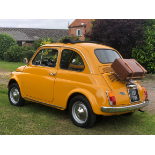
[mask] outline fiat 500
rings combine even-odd
[[[91,42],[79,42],[69,40],[62,43],[54,43],[41,46],[35,53],[29,62],[26,58],[24,59],[27,64],[16,69],[16,71],[12,72],[8,84],[8,95],[10,103],[15,106],[23,106],[25,101],[25,100],[39,103],[63,110],[68,109],[72,121],[76,126],[86,128],[91,127],[95,123],[96,115],[100,115],[107,116],[124,114],[125,115],[131,115],[137,110],[146,106],[149,104],[147,90],[141,86],[137,80],[124,82],[120,80],[111,67],[111,65],[116,58],[122,58],[118,51],[110,47],[104,45]]]

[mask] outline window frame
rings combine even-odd
[[[76,29],[76,36],[82,36],[82,29]],[[80,30],[80,35],[78,35],[78,31]]]
[[[35,55],[31,61],[31,65],[34,66],[47,67],[52,68],[56,68],[57,64],[58,64],[59,50],[55,48],[43,48],[39,50]],[[57,50],[58,52],[57,61],[56,62],[56,66],[54,67],[47,66],[37,65],[33,64],[33,61],[36,57],[40,51],[42,51],[41,60],[42,63],[43,53],[43,51],[46,49],[51,49],[49,50],[53,49],[51,50]]]

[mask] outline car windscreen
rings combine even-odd
[[[116,51],[109,49],[97,49],[96,48],[95,53],[100,63],[113,63],[116,58],[120,58],[120,56]]]

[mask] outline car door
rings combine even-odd
[[[54,98],[53,99],[54,93],[54,84],[57,72],[57,64],[58,54],[60,49],[58,47],[56,48],[44,48],[39,51],[38,52],[32,61],[30,61],[29,65],[25,68],[24,73],[23,80],[22,80],[24,84],[23,85],[23,90],[26,98],[31,98],[29,99],[37,100],[43,102],[52,102]]]
[[[74,49],[71,49],[66,47],[62,47],[61,50],[62,51],[61,54],[60,63],[58,67],[57,77],[55,81],[54,90],[54,101],[55,101],[57,106],[60,106],[65,108],[66,104],[66,100],[68,100],[68,94],[74,90],[80,88],[78,89],[82,88],[82,85],[86,83],[89,84],[91,83],[89,76],[90,75],[90,71],[87,65],[86,61],[84,61],[84,58],[80,52]]]

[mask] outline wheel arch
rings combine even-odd
[[[87,98],[91,106],[94,113],[98,113],[97,112],[99,109],[99,107],[95,98],[93,94],[87,90],[81,89],[77,89],[73,91],[68,95],[67,103],[66,108],[67,109],[68,109],[70,101],[71,101],[71,99],[78,95],[82,95]]]
[[[8,83],[8,88],[9,88],[11,84],[16,83],[18,83],[15,79],[11,79]]]
[[[14,83],[17,83],[19,86],[22,98],[23,97],[24,97],[23,93],[20,82],[19,81],[17,78],[13,78],[9,80],[8,84],[7,88],[8,87],[9,90],[10,85]]]

